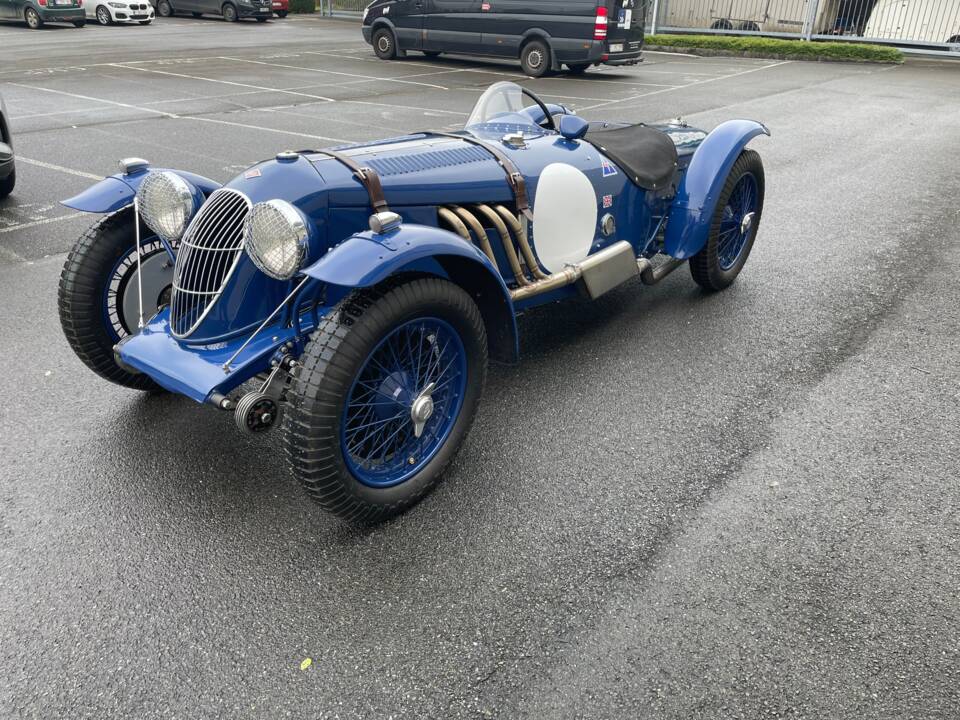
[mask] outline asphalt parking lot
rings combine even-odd
[[[17,192],[0,205],[0,359],[6,375],[0,437],[0,718],[359,718],[363,717],[955,718],[960,704],[960,284],[960,64],[911,62],[900,67],[650,55],[641,66],[528,81],[514,65],[456,58],[379,63],[351,23],[294,17],[266,24],[160,19],[151,27],[26,28],[0,24],[0,89],[11,113],[19,164]],[[143,397],[99,381],[70,353],[57,321],[56,285],[64,254],[92,219],[57,205],[134,155],[225,181],[250,164],[286,148],[319,147],[462,124],[483,88],[508,78],[594,118],[652,121],[678,117],[708,129],[733,116],[762,120],[774,135],[754,141],[766,164],[767,200],[758,243],[737,285],[718,296],[700,293],[684,270],[653,289],[631,283],[597,302],[542,308],[521,318],[523,362],[493,369],[474,430],[438,492],[404,516],[374,529],[356,530],[316,510],[288,476],[277,437],[241,438],[229,416],[175,397]]]

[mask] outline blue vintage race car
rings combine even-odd
[[[122,171],[64,203],[72,208],[104,215],[69,252],[59,286],[60,317],[68,342],[86,366],[110,381],[143,391],[173,391],[233,413],[242,431],[260,434],[283,420],[284,446],[294,473],[323,508],[350,520],[373,521],[407,508],[434,486],[471,426],[484,385],[489,358],[510,363],[518,359],[516,312],[583,293],[593,299],[636,277],[651,285],[688,260],[694,281],[709,291],[724,289],[740,274],[756,237],[764,199],[764,171],[759,155],[745,146],[767,128],[750,120],[730,120],[708,134],[680,123],[658,126],[587,122],[562,106],[548,104],[513,82],[488,88],[460,133],[426,132],[338,149],[283,152],[250,168],[225,186],[185,171],[152,168],[145,160],[122,160]]]

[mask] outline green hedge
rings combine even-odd
[[[899,49],[885,46],[856,43],[789,40],[748,36],[680,35],[654,35],[646,37],[646,45],[651,46],[701,49],[723,51],[754,56],[795,59],[828,60],[849,60],[890,63],[902,63],[903,55]]]
[[[316,13],[316,0],[289,0],[289,10],[293,13]]]

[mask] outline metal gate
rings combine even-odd
[[[935,51],[960,55],[960,0],[655,0],[652,16],[652,32],[679,33],[687,32],[768,36],[807,39],[851,40],[898,45],[906,51]]]
[[[365,7],[369,4],[371,0],[319,0],[319,10],[322,15],[331,16],[336,16],[357,17],[361,16]]]

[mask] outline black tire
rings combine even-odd
[[[949,44],[960,44],[960,35],[955,35],[951,37],[950,37],[947,42]]]
[[[584,73],[590,67],[590,63],[582,63],[578,64],[571,64],[567,66],[569,74],[579,75]]]
[[[528,76],[537,78],[545,76],[549,71],[551,67],[551,52],[549,46],[543,40],[535,39],[527,43],[521,50],[520,59],[521,65],[524,72]]]
[[[126,208],[103,218],[84,233],[68,254],[61,275],[58,294],[58,306],[61,324],[68,343],[83,363],[96,373],[107,380],[126,387],[149,392],[159,392],[163,389],[146,375],[130,373],[119,366],[114,357],[113,348],[117,340],[111,336],[104,320],[104,297],[111,273],[120,259],[135,249],[132,208]],[[152,234],[141,222],[141,236]]]
[[[85,27],[86,21],[84,20],[80,20],[82,21],[77,21],[73,22],[73,25],[77,28],[81,28]]]
[[[742,31],[755,32],[760,32],[760,26],[756,22],[748,21],[739,23],[738,30]]]
[[[14,167],[6,178],[0,181],[0,201],[10,195],[14,189],[16,182],[16,172]]]
[[[706,290],[718,291],[726,288],[736,279],[748,259],[758,231],[762,214],[765,188],[764,169],[759,153],[751,150],[744,150],[737,159],[726,179],[718,199],[717,207],[714,213],[707,242],[703,249],[690,259],[690,268],[694,281]],[[736,260],[730,268],[724,269],[719,262],[718,255],[720,228],[724,210],[739,180],[748,173],[753,175],[756,181],[757,200],[753,218],[746,241]]]
[[[397,48],[396,39],[393,32],[389,28],[381,27],[374,32],[372,38],[372,43],[374,51],[377,57],[383,60],[394,60],[397,56]]]
[[[304,353],[290,393],[290,406],[284,417],[284,446],[292,472],[303,484],[310,496],[324,509],[347,520],[362,523],[376,522],[408,509],[434,488],[469,430],[478,407],[487,372],[487,338],[479,310],[467,293],[452,283],[433,277],[353,293],[331,312],[315,332]],[[353,382],[372,349],[395,327],[426,314],[444,319],[455,329],[463,344],[467,360],[467,383],[461,410],[445,443],[417,474],[395,487],[376,488],[362,483],[352,474],[344,460],[340,442],[341,417]]]
[[[733,24],[728,20],[724,19],[720,19],[712,23],[710,27],[714,30],[733,30]]]
[[[257,17],[255,18],[258,23],[265,23],[270,18],[264,17]]]
[[[225,21],[230,22],[237,22],[239,19],[239,15],[236,7],[231,3],[225,3],[221,9],[221,13]]]
[[[31,7],[27,7],[24,12],[24,18],[27,25],[30,29],[39,29],[44,26],[44,22],[37,11]]]
[[[174,10],[171,4],[166,0],[159,0],[156,10],[157,10],[157,14],[161,17],[172,17],[174,13]]]
[[[275,13],[278,18],[282,19],[287,17],[288,13],[288,11],[284,10],[282,10]]]
[[[104,26],[108,26],[113,24],[112,16],[105,6],[101,5],[97,7],[96,13],[96,17],[99,24]]]
[[[440,57],[442,53],[439,51],[423,51],[424,56],[430,59],[434,59]]]

